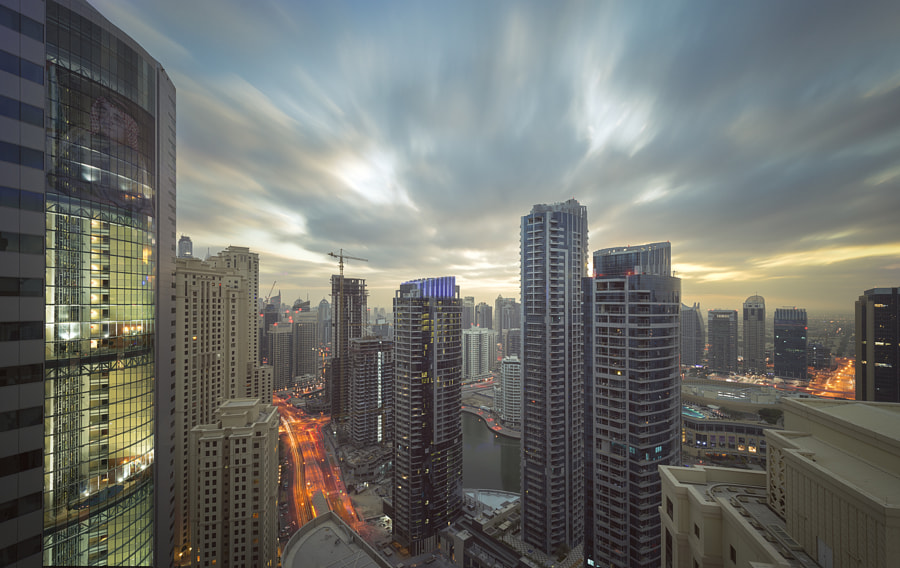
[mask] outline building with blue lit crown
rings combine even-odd
[[[385,508],[393,520],[393,538],[416,555],[437,548],[439,530],[446,528],[462,511],[462,434],[461,411],[462,349],[462,304],[454,276],[414,280],[402,283],[393,300],[394,326],[394,394],[393,477],[392,498]]]

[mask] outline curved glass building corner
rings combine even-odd
[[[47,1],[46,28],[46,281],[44,415],[44,565],[152,565],[154,544],[154,431],[159,213],[157,185],[158,112],[156,83],[159,65],[134,42],[81,0],[63,4]]]

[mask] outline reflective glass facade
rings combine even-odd
[[[46,273],[44,420],[44,565],[151,565],[153,561],[154,519],[154,433],[159,212],[157,204],[157,63],[134,48],[134,44],[84,3],[72,3],[72,9],[48,1],[46,23]]]

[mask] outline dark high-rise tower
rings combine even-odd
[[[394,370],[393,355],[393,345],[390,340],[374,337],[351,339],[349,347],[350,407],[350,442],[358,447],[368,447],[391,441],[393,434],[393,374]]]
[[[365,330],[367,315],[367,293],[364,279],[343,277],[339,275],[332,275],[332,284],[333,311],[332,318],[333,325],[332,368],[330,389],[332,421],[341,424],[347,423],[349,406],[349,368],[346,364],[349,351],[349,340],[363,336]]]
[[[584,534],[584,409],[582,279],[586,276],[588,227],[586,208],[573,199],[563,203],[536,206],[521,220],[521,235],[522,363],[523,401],[521,483],[522,499],[522,539],[548,555],[582,546]]]
[[[459,515],[462,505],[462,465],[461,376],[462,370],[461,303],[454,276],[415,280],[402,283],[393,300],[395,365],[394,394],[394,469],[392,506],[393,536],[415,556],[437,547],[438,533]]]
[[[743,305],[743,359],[745,372],[757,374],[766,374],[765,348],[765,327],[766,323],[765,310],[765,302],[762,296],[755,295],[747,298]]]
[[[658,496],[661,490],[657,465],[680,465],[680,343],[681,283],[669,271],[670,244],[666,242],[641,246],[613,248],[596,251],[593,258],[595,277],[584,279],[585,363],[585,464],[585,557],[589,566],[638,567],[659,566],[661,540]]]
[[[807,315],[805,309],[789,308],[779,308],[775,310],[774,321],[774,334],[775,338],[774,361],[774,373],[775,377],[807,381]]]
[[[738,315],[736,310],[727,310],[716,309],[708,311],[708,325],[707,330],[709,346],[708,359],[708,369],[719,372],[734,372],[738,370],[737,360],[738,352],[737,329]]]
[[[897,287],[867,289],[856,303],[856,400],[884,402],[900,402],[900,301]]]

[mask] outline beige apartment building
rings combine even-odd
[[[782,399],[785,430],[765,432],[768,445],[767,472],[756,472],[726,468],[698,467],[690,468],[661,466],[662,492],[661,504],[663,567],[778,567],[803,566],[829,568],[895,566],[900,555],[900,404],[814,399]]]
[[[175,527],[175,560],[179,561],[188,554],[191,546],[188,488],[190,462],[188,448],[189,431],[196,426],[213,422],[215,413],[222,401],[233,398],[259,398],[267,402],[271,401],[272,367],[260,367],[247,346],[256,336],[256,310],[250,306],[257,291],[250,286],[257,280],[258,265],[255,254],[239,247],[232,247],[206,261],[195,258],[177,258],[175,262],[175,363],[176,375],[175,426],[175,475],[174,523]],[[238,262],[238,254],[246,256],[244,264]]]
[[[276,506],[278,461],[277,457],[279,416],[276,408],[257,399],[239,398],[225,401],[218,408],[213,422],[195,427],[190,432],[190,472],[189,495],[191,507],[191,533],[194,540],[190,563],[194,566],[273,568],[277,562],[277,527]]]

